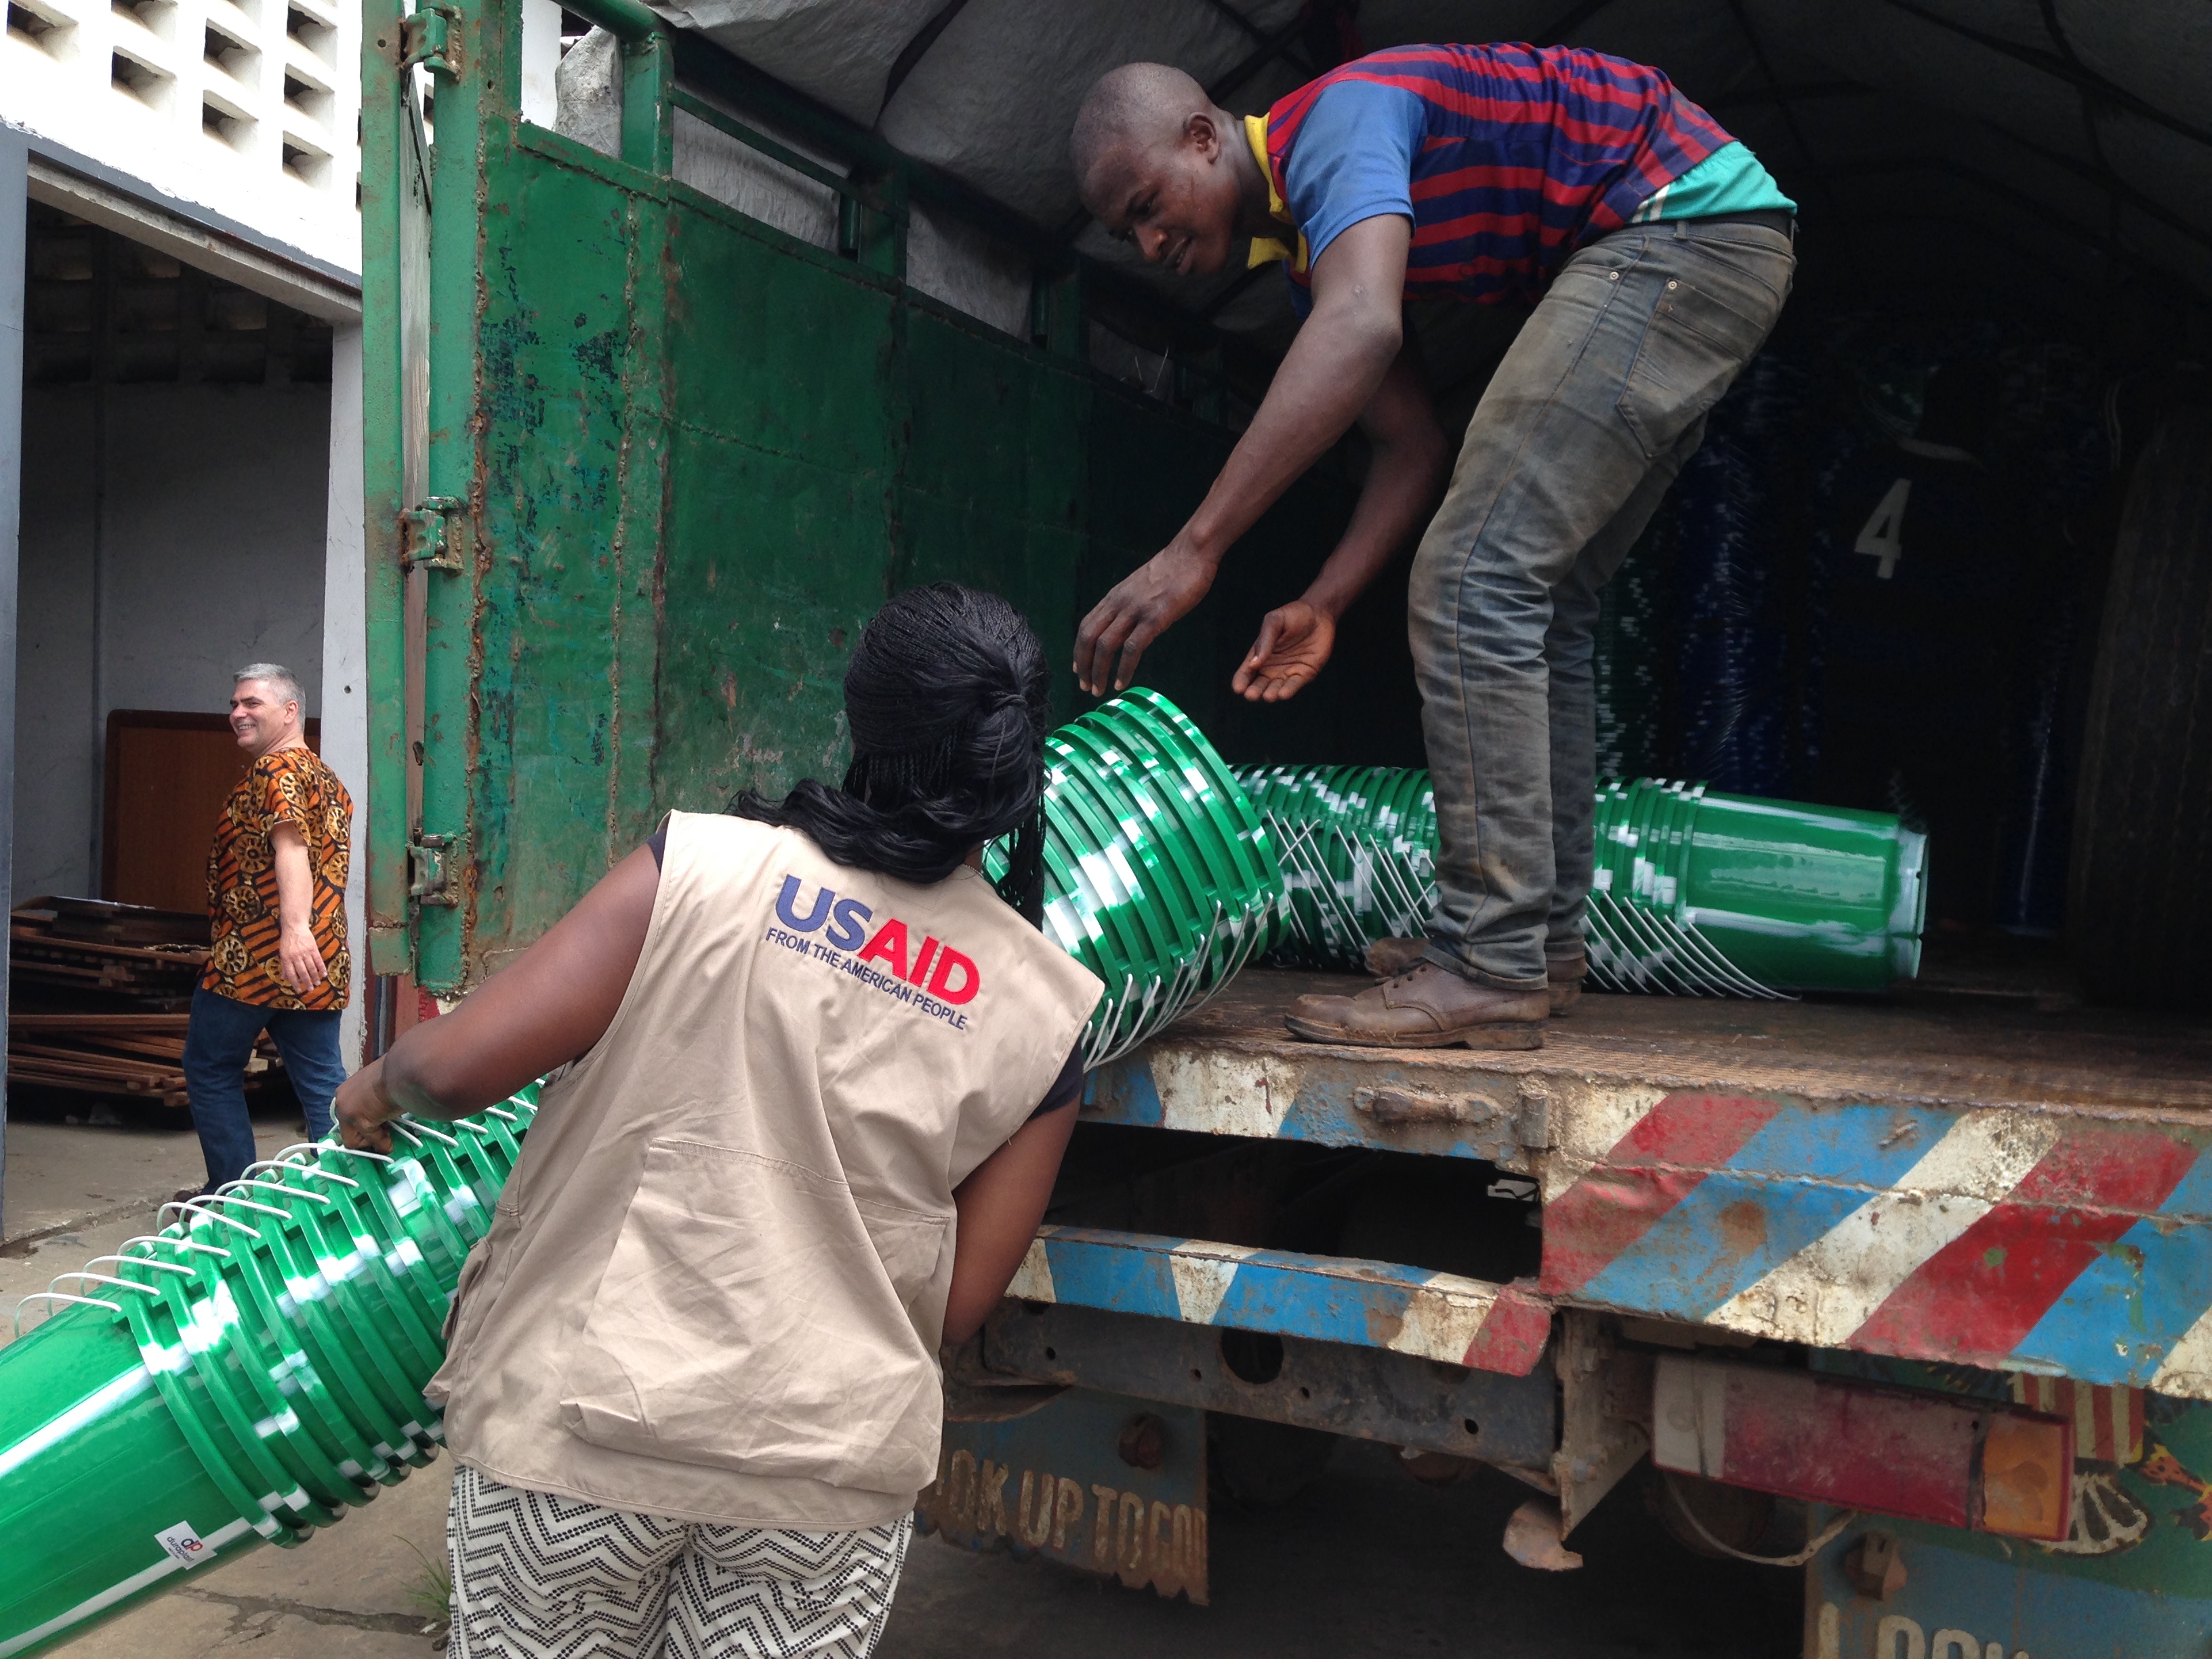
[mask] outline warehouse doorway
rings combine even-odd
[[[181,1067],[185,1019],[206,931],[204,869],[218,814],[246,763],[223,716],[233,672],[246,662],[278,661],[295,673],[319,738],[333,325],[58,207],[33,200],[27,205],[19,538],[9,1080],[20,1112],[189,1122]],[[249,1078],[249,1096],[280,1109],[285,1091],[277,1068],[264,1065]]]
[[[359,488],[359,331],[348,295],[313,272],[292,273],[225,228],[198,226],[138,197],[42,160],[34,139],[0,155],[0,248],[10,283],[0,290],[0,631],[11,654],[0,730],[9,747],[0,812],[12,923],[8,994],[9,1115],[104,1120],[119,1114],[190,1130],[179,1066],[186,1011],[205,947],[204,866],[218,812],[245,763],[224,719],[234,671],[248,662],[281,662],[300,678],[309,739],[366,802]],[[340,703],[335,746],[323,742],[326,700]],[[361,1000],[355,999],[345,1051],[358,1055]],[[264,1067],[263,1094],[278,1102],[285,1091],[275,1070]]]

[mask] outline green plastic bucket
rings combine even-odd
[[[183,1559],[210,1559],[258,1541],[258,1536],[207,1469],[163,1399],[129,1331],[104,1308],[68,1305],[30,1335],[0,1352],[0,1654],[31,1653],[166,1585],[184,1571]]]
[[[212,1195],[163,1209],[177,1219],[25,1300],[56,1308],[46,1322],[0,1352],[0,1657],[34,1653],[171,1586],[197,1565],[264,1541],[295,1545],[432,1458],[442,1436],[440,1413],[421,1395],[443,1356],[442,1322],[466,1253],[484,1235],[535,1106],[536,1088],[457,1126],[400,1120],[388,1158],[323,1146],[295,1148]]]
[[[1744,973],[1778,988],[1876,990],[1917,974],[1926,904],[1925,835],[1904,828],[1893,815],[1708,793],[1698,802],[1674,915],[1712,942]]]
[[[1269,824],[1282,866],[1285,896],[1277,916],[1275,959],[1311,967],[1354,963],[1372,939],[1419,932],[1432,898],[1435,825],[1432,795],[1426,774],[1393,768],[1257,768],[1238,775]]]
[[[1127,1051],[1210,996],[1273,940],[1284,879],[1271,832],[1252,799],[1196,727],[1167,698],[1139,687],[1057,729],[1046,741],[1045,928],[1055,940],[1103,980],[1107,991],[1085,1035],[1085,1063],[1095,1066]],[[995,879],[1005,873],[1007,848],[999,842],[986,850],[985,871]]]
[[[1593,882],[1585,928],[1594,980],[1606,988],[1758,997],[1798,990],[1876,990],[1917,973],[1925,908],[1925,838],[1889,815],[1707,792],[1704,786],[1644,779],[1600,782],[1595,796]],[[1419,933],[1433,901],[1437,827],[1432,792],[1425,772],[1275,767],[1242,773],[1279,847],[1285,882],[1273,960],[1306,966],[1356,968],[1370,941]]]

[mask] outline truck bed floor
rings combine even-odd
[[[1293,997],[1307,990],[1356,990],[1370,981],[1356,977],[1259,969],[1245,972],[1221,994],[1170,1029],[1162,1040],[1299,1056],[1370,1057],[1391,1068],[1462,1068],[1486,1073],[1569,1073],[1611,1082],[1816,1098],[1972,1106],[2039,1107],[2203,1120],[2212,1115],[2212,1022],[2092,1006],[2067,996],[1925,984],[1892,998],[1765,1002],[1587,994],[1568,1018],[1551,1023],[1543,1048],[1528,1052],[1358,1049],[1304,1043],[1285,1031],[1281,1016]]]

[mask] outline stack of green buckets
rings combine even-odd
[[[1604,989],[1758,997],[1807,990],[1877,991],[1917,973],[1925,908],[1925,838],[1890,815],[1712,793],[1699,785],[1640,780],[1599,786],[1595,815],[1595,866],[1585,930],[1593,983]],[[1353,968],[1370,940],[1419,934],[1433,899],[1437,826],[1428,774],[1417,770],[1316,767],[1251,769],[1238,774],[1273,833],[1285,883],[1276,958],[1312,967]]]
[[[1122,1054],[1216,992],[1273,941],[1283,879],[1273,841],[1258,811],[1207,740],[1172,702],[1139,687],[1057,729],[1046,739],[1046,932],[1104,981],[1107,990],[1085,1035],[1085,1063],[1093,1067]],[[1006,848],[995,843],[986,854],[986,869],[994,878],[1005,870]]]
[[[1348,767],[1243,769],[1237,776],[1272,832],[1283,871],[1284,898],[1279,912],[1275,959],[1318,969],[1357,967],[1368,943],[1379,938],[1418,936],[1424,930],[1433,894],[1437,826],[1429,775],[1422,770]]]
[[[442,1435],[440,1413],[421,1393],[443,1358],[443,1317],[468,1250],[486,1231],[536,1106],[534,1086],[500,1107],[455,1126],[400,1121],[392,1157],[322,1146],[295,1147],[212,1195],[163,1209],[177,1219],[25,1301],[52,1316],[0,1353],[0,1656],[33,1653],[167,1587],[191,1568],[263,1542],[295,1545],[430,1460]]]

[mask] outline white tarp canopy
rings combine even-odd
[[[1414,41],[1512,40],[1588,46],[1657,65],[1754,149],[1801,205],[1802,283],[1865,301],[2083,310],[2123,290],[2152,290],[2160,308],[2212,295],[2212,5],[2197,0],[687,0],[663,14],[1106,261],[1143,271],[1139,261],[1082,217],[1066,149],[1073,111],[1090,81],[1116,64],[1145,58],[1184,67],[1236,113],[1259,110],[1346,52]],[[1026,276],[956,226],[920,226],[913,251],[915,283],[993,320],[1010,321],[1026,301]],[[1170,302],[1272,344],[1291,326],[1281,282],[1232,272],[1189,283],[1142,272]],[[1485,324],[1428,313],[1419,319],[1432,358],[1468,356]]]

